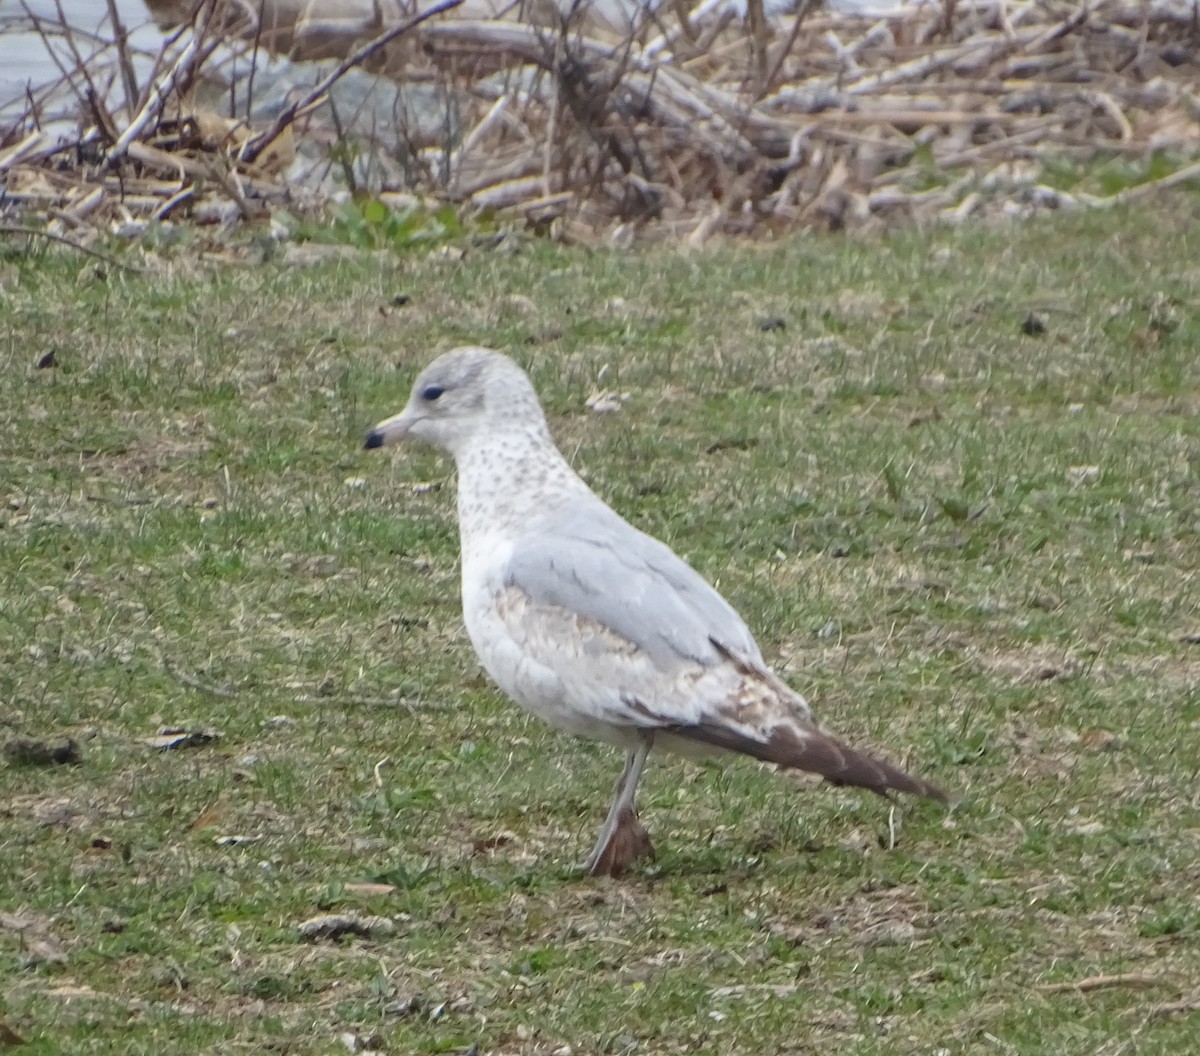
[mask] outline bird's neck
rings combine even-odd
[[[478,546],[496,545],[521,533],[531,520],[590,491],[556,448],[547,432],[515,430],[493,432],[456,452],[458,476],[458,511],[464,554]]]

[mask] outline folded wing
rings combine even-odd
[[[593,721],[619,727],[660,731],[670,742],[682,742],[749,755],[760,760],[821,775],[833,784],[863,787],[884,795],[893,790],[946,799],[940,788],[853,748],[820,728],[804,699],[768,669],[745,623],[723,598],[669,548],[634,529],[605,506],[529,534],[513,551],[495,605],[505,629],[530,666],[543,673],[570,708]]]
[[[761,660],[759,649],[742,618],[710,584],[667,546],[639,531],[598,500],[546,520],[522,537],[509,558],[503,585],[523,591],[541,605],[557,607],[598,624],[645,653],[655,668],[665,673],[685,664],[711,665],[720,659],[711,641],[726,642],[740,653]]]

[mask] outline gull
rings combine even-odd
[[[884,796],[899,791],[947,801],[942,789],[845,743],[819,725],[805,699],[769,668],[744,620],[708,582],[670,548],[629,524],[589,488],[555,447],[534,387],[523,369],[503,354],[481,347],[463,347],[438,357],[417,377],[405,409],[372,428],[363,445],[370,450],[404,439],[423,440],[449,453],[456,463],[463,617],[466,629],[483,668],[506,695],[537,717],[568,733],[625,748],[626,763],[595,846],[580,868],[594,875],[618,875],[655,849],[635,810],[635,793],[649,753],[655,747],[691,756],[742,754],[780,767],[815,773],[834,785],[862,787]]]

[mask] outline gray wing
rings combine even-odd
[[[631,527],[608,507],[585,505],[532,526],[512,552],[495,608],[519,667],[537,672],[543,696],[534,696],[533,710],[575,732],[599,737],[602,726],[651,728],[669,734],[677,742],[742,753],[776,765],[818,773],[833,783],[865,787],[881,794],[896,790],[945,799],[943,790],[840,741],[817,725],[804,699],[766,667],[745,623],[714,589],[666,546]]]
[[[644,653],[659,670],[670,671],[682,661],[695,661],[707,667],[722,661],[714,642],[759,662],[760,652],[745,622],[711,585],[667,546],[631,526],[612,510],[598,503],[556,515],[539,524],[516,545],[508,564],[504,585],[520,588],[537,604],[552,606],[600,624]]]

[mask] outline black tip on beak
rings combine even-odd
[[[364,449],[375,449],[383,446],[384,440],[382,432],[376,429],[368,433],[363,444]]]

